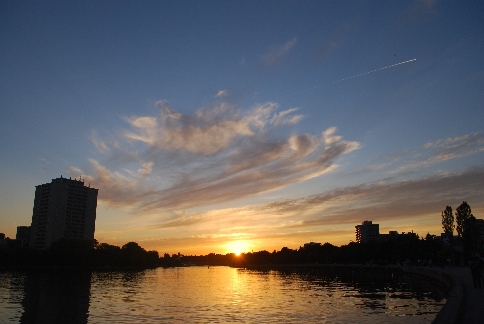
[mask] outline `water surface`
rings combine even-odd
[[[274,271],[253,271],[223,267],[188,267],[184,268],[155,269],[136,272],[69,272],[63,271],[28,273],[18,273],[12,272],[0,273],[0,323],[198,323],[373,323],[377,322],[394,323],[430,323],[446,301],[443,293],[425,283],[398,277],[390,282],[371,283],[297,273],[286,273]]]

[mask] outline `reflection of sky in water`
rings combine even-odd
[[[369,323],[375,322],[398,323],[419,323],[430,322],[446,301],[442,294],[421,282],[409,282],[396,279],[389,282],[355,282],[340,278],[335,280],[311,275],[270,271],[262,272],[235,269],[226,267],[192,267],[186,268],[159,269],[136,272],[80,273],[40,273],[36,274],[0,273],[0,322],[15,322],[28,323],[36,321],[54,323],[103,323],[107,322],[126,323],[142,322],[155,323],[162,321],[173,323],[239,322],[292,323],[350,322]]]

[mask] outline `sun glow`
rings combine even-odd
[[[226,244],[225,243],[225,247],[226,253],[233,253],[238,256],[243,253],[249,252],[250,250],[250,242],[244,241],[232,241]]]

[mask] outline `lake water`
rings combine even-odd
[[[266,271],[254,271],[224,267],[188,267],[182,268],[154,269],[136,272],[68,272],[64,271],[38,272],[33,274],[10,272],[0,273],[0,323],[221,323],[418,323],[430,323],[446,301],[442,292],[424,283],[400,278],[384,284],[373,284],[353,282],[307,274]]]

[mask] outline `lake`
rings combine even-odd
[[[378,322],[393,323],[430,323],[446,301],[444,293],[427,282],[405,277],[385,279],[378,282],[359,282],[345,278],[330,278],[319,275],[291,272],[246,270],[227,267],[185,267],[181,268],[162,268],[139,271],[120,272],[46,271],[32,273],[18,272],[0,272],[0,323],[227,323],[374,323]]]

